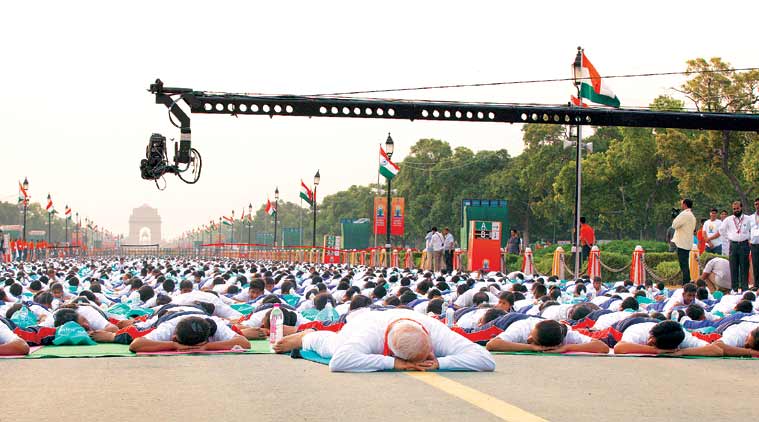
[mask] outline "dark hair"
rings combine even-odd
[[[180,290],[193,290],[193,286],[194,286],[193,282],[190,280],[184,280],[182,281],[181,281],[179,286]]]
[[[37,291],[42,289],[42,285],[41,281],[37,280],[33,280],[29,285],[29,289],[33,290],[37,290]]]
[[[263,292],[265,289],[265,285],[263,280],[259,278],[253,278],[250,283],[248,287],[249,291],[258,291]]]
[[[580,222],[583,224],[587,223],[586,222],[586,220],[584,216],[581,216],[580,218]]]
[[[515,301],[515,296],[512,292],[504,291],[505,292],[501,292],[499,296],[499,300],[503,300],[507,302],[511,305],[513,306],[513,305]]]
[[[335,305],[335,301],[333,297],[328,293],[318,293],[313,299],[314,305],[316,309],[320,311],[323,310],[328,302],[332,304],[333,308]]]
[[[503,310],[498,308],[489,308],[484,314],[482,318],[482,324],[486,324],[504,315],[506,315],[506,311]]]
[[[694,304],[690,304],[686,309],[686,315],[692,320],[699,321],[705,318],[705,310],[701,306]]]
[[[293,311],[284,308],[280,308],[283,314],[283,325],[292,326],[297,326],[297,314]],[[270,328],[270,319],[272,308],[267,311],[264,316],[262,323],[262,328]]]
[[[547,290],[546,286],[541,283],[535,283],[534,287],[533,288],[534,294],[533,292],[534,297],[541,297],[546,295],[547,294]]]
[[[351,299],[349,307],[349,311],[351,311],[362,308],[370,306],[372,304],[372,300],[368,297],[364,295],[360,294],[354,294]]]
[[[289,280],[285,280],[280,286],[281,294],[289,294],[292,289],[294,288],[294,284],[293,282]]]
[[[751,301],[752,302],[756,300],[756,295],[754,292],[748,291],[743,294],[742,299],[743,300]]]
[[[697,288],[695,284],[691,283],[686,283],[683,287],[683,294],[688,293],[697,293]]]
[[[657,348],[665,350],[672,350],[677,348],[681,344],[685,337],[685,334],[681,326],[678,322],[670,320],[664,320],[653,327],[650,332],[650,335],[654,337],[655,345]]]
[[[54,298],[52,294],[49,292],[39,292],[34,296],[33,300],[37,303],[43,305],[49,306],[51,305]]]
[[[741,300],[735,305],[734,310],[738,312],[747,313],[751,313],[753,310],[753,303],[747,300]]]
[[[709,296],[709,292],[707,288],[703,287],[698,287],[696,293],[696,298],[700,300],[704,300],[708,299]]]
[[[5,316],[6,318],[11,319],[14,313],[21,309],[23,305],[24,304],[18,303],[16,303],[12,305],[6,310]]]
[[[401,305],[400,301],[398,297],[394,295],[390,295],[392,296],[389,296],[384,299],[384,303],[388,306],[392,306],[396,307]]]
[[[162,284],[162,287],[165,292],[172,292],[174,291],[176,286],[174,281],[170,279],[166,279]]]
[[[755,328],[750,334],[753,338],[753,342],[750,344],[748,344],[749,348],[755,350],[759,350],[759,328]]]
[[[436,315],[440,315],[443,311],[442,307],[443,303],[443,299],[437,298],[438,299],[433,299],[428,301],[427,304],[426,312],[428,313],[432,313]]]
[[[22,285],[18,283],[15,283],[10,286],[9,291],[10,294],[15,297],[19,297],[23,294],[23,289]]]
[[[90,301],[94,303],[97,303],[98,301],[94,293],[88,290],[85,290],[79,293],[80,298],[81,297],[85,297]]]
[[[624,299],[620,305],[620,310],[630,309],[636,312],[639,308],[639,304],[636,298],[634,297],[626,297],[628,298]]]
[[[665,315],[661,312],[656,311],[649,313],[650,318],[656,319],[662,321],[666,320],[667,319]]]
[[[536,337],[534,340],[539,346],[550,347],[554,347],[560,345],[564,339],[567,333],[567,327],[559,322],[552,320],[544,320],[535,325],[536,333]]]
[[[478,306],[482,304],[488,304],[489,300],[489,296],[484,292],[480,291],[480,292],[475,293],[472,298],[472,301],[474,306]]]
[[[273,294],[270,294],[266,296],[261,300],[261,304],[269,304],[269,303],[273,304],[282,303],[278,296]]]
[[[378,286],[373,289],[373,293],[372,294],[378,299],[384,298],[387,294],[387,290],[382,286]]]
[[[132,289],[139,289],[143,284],[142,280],[136,277],[130,279],[129,283]]]
[[[400,299],[401,304],[406,305],[407,305],[417,299],[417,295],[411,291],[407,291],[402,294],[401,295],[399,299]]]
[[[175,331],[176,341],[181,344],[186,345],[196,345],[207,341],[212,334],[211,332],[212,328],[208,319],[192,316],[182,319],[176,326]]]
[[[143,303],[155,296],[155,292],[153,288],[151,286],[147,285],[143,285],[137,290],[139,295],[140,299]]]
[[[211,303],[202,301],[196,301],[195,303],[206,312],[207,315],[213,315],[213,314],[215,310],[215,305]]]
[[[693,207],[693,200],[689,198],[684,198],[682,201],[686,206],[689,209]]]
[[[587,303],[582,303],[574,305],[568,312],[568,318],[572,320],[580,320],[584,318],[589,314],[595,310],[600,308],[592,302]]]
[[[70,308],[62,308],[58,310],[53,314],[54,320],[54,327],[58,327],[66,323],[71,321],[76,322],[78,321],[78,314],[76,309]]]
[[[714,212],[716,213],[719,211],[715,208],[711,208],[710,211],[710,212]]]

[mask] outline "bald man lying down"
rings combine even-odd
[[[356,315],[337,333],[326,331],[304,331],[285,337],[275,345],[275,352],[285,352],[300,348],[313,351],[326,358],[331,358],[330,370],[334,372],[367,372],[392,369],[425,371],[438,369],[447,370],[482,371],[493,371],[496,364],[488,351],[451,330],[438,320],[410,310],[400,309],[381,311],[368,311]]]

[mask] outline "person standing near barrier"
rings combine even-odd
[[[742,211],[742,205],[740,201],[736,201],[732,203],[733,215],[726,218],[723,222],[720,232],[725,242],[729,242],[729,257],[731,277],[731,289],[734,291],[748,290],[748,267],[749,261],[748,257],[750,249],[749,242],[752,233],[753,225],[751,216],[744,215]]]
[[[705,251],[718,255],[722,253],[722,239],[720,236],[720,229],[722,225],[722,221],[717,218],[717,209],[713,207],[710,211],[710,219],[704,223],[702,230],[705,235],[706,247]]]
[[[595,234],[592,227],[586,223],[586,220],[584,216],[581,216],[580,221],[581,224],[580,229],[580,241],[582,248],[582,260],[584,261],[588,259],[592,247],[596,242]]]
[[[751,255],[751,262],[753,270],[752,279],[754,289],[755,288],[759,287],[759,197],[754,200],[755,213],[750,218],[752,224],[751,229],[751,234],[749,239]]]
[[[693,235],[696,225],[696,219],[692,212],[693,200],[686,198],[681,201],[681,212],[673,219],[671,227],[675,230],[672,240],[676,247],[676,251],[680,268],[682,275],[683,284],[690,283],[689,256],[690,252],[693,246]]]
[[[0,263],[5,262],[5,242],[4,235],[2,229],[0,229]]]
[[[506,249],[506,253],[517,255],[521,255],[523,248],[522,240],[519,236],[519,232],[515,229],[511,229],[510,237],[507,242]]]
[[[445,240],[443,235],[439,232],[438,232],[436,227],[432,227],[432,232],[430,239],[430,247],[432,250],[432,272],[442,272],[444,263],[443,259],[444,243]]]
[[[444,252],[445,268],[450,275],[453,269],[453,257],[455,246],[455,240],[448,227],[446,227],[443,232],[444,238]]]

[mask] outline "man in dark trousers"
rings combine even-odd
[[[748,275],[749,259],[748,257],[750,249],[749,240],[753,225],[751,216],[744,215],[742,209],[742,204],[739,200],[732,203],[733,215],[726,217],[720,229],[720,235],[725,242],[729,242],[729,257],[731,276],[731,289],[734,291],[743,291],[748,289]]]
[[[689,256],[690,252],[693,246],[693,235],[697,221],[691,210],[693,203],[692,199],[686,198],[681,201],[681,211],[673,221],[671,226],[675,231],[672,240],[676,247],[676,251],[680,268],[682,274],[683,284],[690,283]]]

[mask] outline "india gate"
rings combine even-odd
[[[158,213],[157,209],[153,208],[146,204],[137,208],[133,209],[132,213],[129,219],[129,234],[126,240],[126,244],[133,245],[152,245],[162,243],[161,232],[161,218]]]

